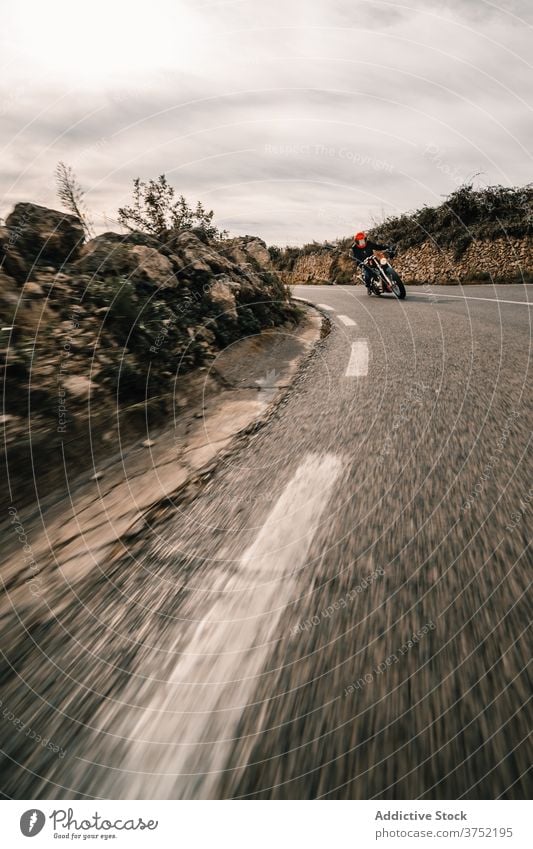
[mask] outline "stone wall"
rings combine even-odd
[[[497,239],[491,242],[483,241],[473,241],[458,261],[454,261],[453,252],[449,249],[440,249],[428,242],[417,248],[411,248],[396,257],[395,266],[404,279],[409,282],[424,283],[442,283],[495,282],[511,282],[530,277],[533,271],[533,237],[527,237],[522,239]]]
[[[406,282],[418,284],[493,282],[533,282],[533,237],[527,237],[520,239],[504,238],[491,241],[473,241],[458,261],[454,259],[452,250],[439,248],[429,241],[417,247],[398,253],[394,261],[395,267]],[[299,284],[332,282],[341,283],[360,282],[355,266],[344,251],[337,253],[325,249],[299,257],[291,271],[281,273],[285,283],[292,285]]]
[[[330,251],[317,252],[299,256],[292,270],[279,273],[285,283],[289,285],[303,284],[307,283],[311,284],[330,283],[347,284],[352,282],[358,277],[356,264],[347,256],[347,250],[337,254]]]
[[[330,272],[332,263],[332,259],[330,254],[326,252],[322,253],[318,252],[299,257],[296,261],[294,268],[290,271],[281,272],[282,279],[288,284],[297,284],[330,282],[331,278]]]

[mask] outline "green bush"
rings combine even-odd
[[[156,237],[168,229],[187,230],[196,229],[208,239],[224,239],[227,235],[227,231],[222,231],[213,223],[214,215],[213,210],[206,210],[201,202],[197,202],[195,207],[190,206],[183,194],[176,197],[175,189],[162,174],[156,179],[150,179],[147,183],[136,177],[133,182],[132,204],[118,209],[118,221],[131,231],[141,231]]]
[[[429,239],[442,248],[452,247],[455,259],[459,259],[473,239],[486,240],[509,237],[523,237],[533,233],[533,183],[521,188],[494,186],[475,190],[472,184],[468,183],[461,186],[438,207],[424,207],[411,213],[389,218],[371,230],[369,235],[376,240],[396,244],[400,250],[417,246]]]

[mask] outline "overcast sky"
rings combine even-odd
[[[27,200],[58,207],[52,173],[59,159],[73,167],[87,192],[87,203],[99,229],[112,229],[117,207],[129,199],[132,177],[150,178],[164,172],[179,192],[214,208],[218,223],[235,234],[256,233],[270,243],[293,244],[347,235],[387,215],[434,203],[477,172],[476,184],[525,184],[532,180],[531,52],[533,13],[532,0],[272,0],[94,0],[84,5],[68,0],[20,0],[3,9],[0,86],[1,154],[0,214],[5,216],[16,201]]]

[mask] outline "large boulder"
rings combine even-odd
[[[219,243],[207,243],[190,230],[170,230],[161,235],[165,250],[172,257],[175,265],[179,260],[181,266],[179,270],[180,276],[196,279],[202,279],[215,274],[231,273],[236,270],[235,264],[219,251]]]
[[[82,273],[102,277],[124,277],[137,285],[144,284],[161,289],[175,288],[178,284],[171,261],[156,248],[157,241],[142,234],[131,234],[125,237],[111,233],[105,233],[93,239],[83,246],[80,257],[76,263],[76,268]]]
[[[209,297],[221,314],[224,314],[236,320],[238,317],[236,296],[239,292],[241,287],[239,283],[233,280],[226,275],[220,275],[209,285]]]
[[[11,250],[15,250],[30,263],[50,264],[58,267],[67,262],[75,259],[84,240],[84,231],[80,221],[76,216],[30,203],[18,203],[5,221],[11,245]]]
[[[19,283],[24,283],[28,276],[31,265],[26,262],[16,247],[17,241],[17,236],[16,232],[10,232],[7,227],[0,227],[0,269]]]
[[[2,322],[6,321],[10,323],[20,300],[20,289],[15,280],[8,275],[0,268],[0,314]]]
[[[248,235],[225,240],[220,243],[220,248],[221,252],[235,263],[239,265],[250,263],[256,268],[263,270],[272,270],[272,265],[271,258],[265,242],[260,238]]]
[[[9,340],[18,338],[22,332],[28,332],[36,335],[43,332],[44,328],[50,327],[53,321],[53,315],[44,302],[44,293],[41,287],[35,282],[27,282],[22,289],[18,282],[6,274],[0,268],[0,322],[3,327],[0,331],[0,347],[8,344]],[[13,325],[13,331],[8,330]]]
[[[144,246],[133,246],[130,251],[132,257],[132,261],[137,263],[137,267],[133,272],[131,279],[135,282],[148,282],[159,289],[174,288],[178,285],[172,264],[168,258],[164,256],[158,251],[152,248]]]
[[[116,233],[112,231],[108,231],[96,238],[98,238],[109,242],[113,242],[117,244],[143,246],[159,249],[161,243],[156,237],[145,233],[141,231],[130,231],[124,234]]]

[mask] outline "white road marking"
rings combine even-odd
[[[322,304],[318,303],[317,306],[322,309],[328,311],[335,311],[335,308],[332,307],[326,304]]]
[[[416,292],[416,286],[409,290],[414,293],[433,298],[437,297],[448,298],[452,298],[462,300],[473,300],[484,301],[496,304],[515,304],[526,305],[533,308],[533,301],[519,301],[499,299],[489,298],[485,298],[477,296],[471,296],[453,295],[441,291],[437,291],[434,293]]]
[[[230,559],[227,551],[217,551],[214,563],[221,562],[220,570],[209,576],[209,592],[194,589],[179,610],[173,628],[167,627],[166,653],[154,654],[152,669],[139,669],[134,691],[122,694],[124,704],[136,704],[141,710],[124,710],[121,726],[114,731],[130,741],[119,770],[110,770],[103,797],[114,791],[115,797],[188,798],[219,798],[222,782],[236,781],[237,772],[225,773],[238,736],[239,725],[245,707],[253,701],[274,641],[280,638],[279,624],[292,598],[298,594],[299,571],[305,566],[308,552],[335,485],[345,466],[345,458],[329,453],[323,455],[311,453],[304,458],[267,517],[255,540],[240,557],[227,564],[219,557]],[[244,764],[251,754],[253,736],[239,745],[239,763]]]
[[[349,326],[356,326],[356,322],[354,320],[347,316],[343,315],[339,315],[338,317],[339,319],[344,325]]]
[[[368,375],[369,357],[368,339],[360,339],[352,343],[350,359],[345,374],[346,377],[362,377]]]

